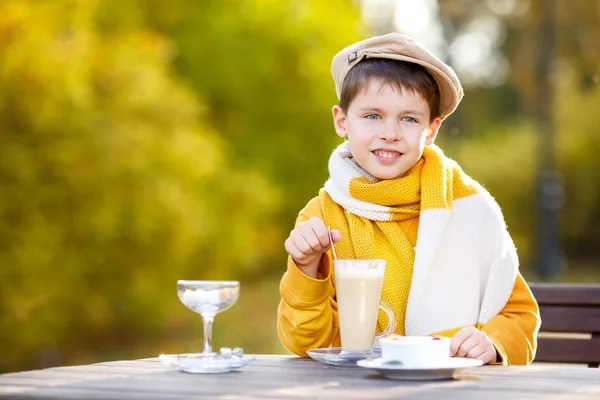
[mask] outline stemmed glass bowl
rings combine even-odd
[[[231,307],[238,299],[240,292],[240,283],[237,281],[209,281],[179,280],[177,283],[177,293],[180,300],[186,307],[201,315],[203,320],[204,336],[204,342],[203,355],[207,356],[214,355],[212,348],[212,327],[216,314],[224,311]]]

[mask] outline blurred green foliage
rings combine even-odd
[[[247,352],[283,352],[275,332],[278,281],[285,268],[284,242],[298,212],[326,180],[328,155],[339,141],[332,129],[330,108],[336,101],[329,68],[332,56],[346,45],[369,35],[353,0],[192,0],[111,2],[106,0],[5,0],[0,3],[0,351],[0,372],[65,364],[154,356],[162,352],[187,352],[201,349],[201,319],[179,303],[175,291],[176,279],[236,279],[242,282],[242,295],[236,306],[216,318],[214,346],[244,346]],[[530,267],[535,244],[535,181],[540,135],[528,113],[514,114],[515,109],[527,110],[535,99],[527,68],[516,68],[507,85],[490,89],[469,88],[458,113],[443,124],[439,141],[449,155],[459,160],[466,171],[488,187],[503,209],[528,276],[535,277]],[[589,264],[600,256],[597,241],[600,223],[600,137],[593,118],[600,106],[600,88],[582,54],[566,51],[563,60],[570,73],[557,77],[556,121],[558,162],[567,190],[562,231],[570,262]],[[530,26],[508,22],[507,57],[518,64],[524,51],[518,37],[532,34]],[[569,36],[561,46],[570,49]],[[586,8],[572,8],[583,16]]]
[[[521,268],[530,279],[538,279],[535,268],[539,222],[538,210],[540,201],[538,170],[540,166],[542,144],[550,139],[537,120],[536,108],[539,102],[539,69],[536,64],[545,38],[538,30],[549,3],[539,0],[515,3],[527,10],[521,15],[509,14],[493,16],[501,20],[505,37],[502,50],[510,66],[510,73],[506,83],[497,87],[467,87],[465,97],[457,111],[444,125],[450,135],[440,135],[440,142],[450,155],[456,158],[467,172],[484,184],[497,199],[502,208],[510,231],[519,249]],[[555,46],[552,51],[549,81],[553,88],[552,117],[556,169],[559,174],[563,191],[557,198],[562,199],[559,209],[559,239],[565,252],[566,264],[555,280],[583,280],[600,282],[600,249],[597,245],[600,234],[600,168],[600,133],[595,116],[600,108],[600,17],[597,3],[582,1],[564,2],[556,0],[552,25],[556,38]],[[442,16],[458,28],[465,26],[480,13],[483,3],[477,0],[459,0],[450,2],[440,2]]]

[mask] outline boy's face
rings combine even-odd
[[[424,146],[433,143],[441,122],[441,118],[437,118],[430,123],[430,113],[429,106],[419,93],[412,93],[405,90],[401,91],[388,85],[383,86],[379,80],[371,80],[366,88],[353,99],[346,113],[337,105],[333,107],[334,122],[336,131],[339,136],[348,139],[352,155],[361,168],[380,180],[392,179],[401,177],[418,162],[423,153]]]

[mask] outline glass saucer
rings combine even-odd
[[[320,362],[331,365],[343,367],[354,367],[358,368],[357,363],[360,360],[376,358],[381,356],[381,348],[373,348],[372,350],[364,351],[344,351],[338,347],[333,348],[320,348],[307,351],[307,354],[312,358]]]
[[[190,353],[186,354],[162,354],[158,357],[162,364],[168,367],[176,369],[183,372],[194,373],[222,373],[241,368],[253,361],[256,357],[246,355],[239,357],[224,357],[213,354]]]

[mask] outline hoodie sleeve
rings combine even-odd
[[[516,277],[515,286],[507,303],[500,313],[489,321],[482,329],[492,341],[498,353],[497,362],[491,364],[516,365],[528,365],[534,360],[537,344],[537,335],[541,322],[538,305],[532,293],[520,272]]]
[[[329,347],[333,345],[339,346],[340,341],[337,311],[337,304],[335,300],[335,290],[331,274],[332,259],[331,252],[327,251],[321,258],[317,280],[306,275],[297,267],[292,258],[288,255],[287,270],[280,281],[280,289],[281,299],[278,307],[277,318],[277,325],[278,335],[283,346],[293,353],[303,357],[307,356],[306,351],[315,348]],[[318,197],[311,200],[298,216],[296,225],[313,217],[323,218]]]

